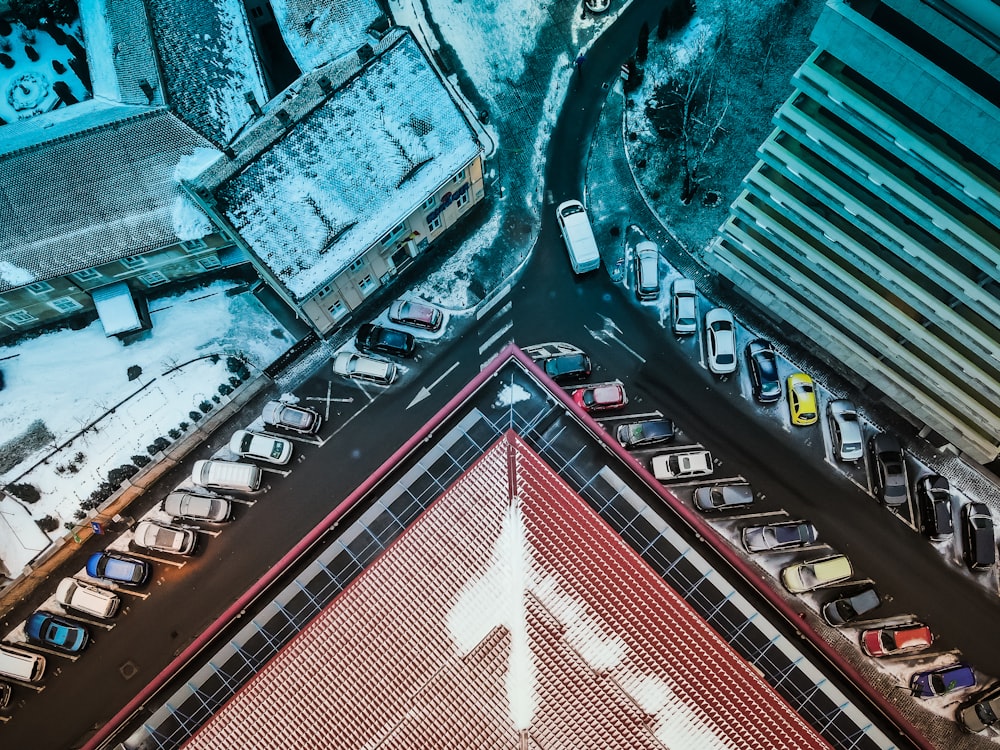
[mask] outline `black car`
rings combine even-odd
[[[822,609],[822,615],[828,624],[835,627],[840,627],[848,624],[870,612],[879,606],[881,602],[879,594],[871,585],[852,593],[839,597],[825,604]]]
[[[772,403],[778,401],[781,397],[781,387],[777,367],[776,355],[770,343],[763,339],[757,339],[747,344],[745,352],[754,398],[761,403]]]
[[[994,533],[994,523],[988,507],[983,502],[971,502],[962,507],[962,532],[964,547],[964,557],[969,568],[973,570],[983,570],[992,567],[996,561],[996,545]]]
[[[541,364],[543,369],[547,375],[557,382],[580,381],[590,376],[592,367],[590,358],[585,353],[578,353],[560,354],[544,360]]]
[[[356,336],[356,346],[360,349],[373,352],[404,357],[412,357],[415,352],[415,340],[412,334],[405,332],[387,328],[375,324],[367,323],[361,325]]]
[[[876,497],[888,506],[898,506],[906,503],[908,498],[908,483],[905,463],[901,446],[897,438],[889,433],[878,433],[870,438],[868,443],[869,457],[873,488]]]
[[[934,541],[943,541],[951,538],[954,532],[950,486],[947,478],[939,475],[932,474],[920,478],[917,483],[916,490],[922,521],[922,530]]]
[[[624,424],[618,426],[616,434],[617,440],[624,448],[629,449],[639,448],[658,444],[672,440],[674,436],[675,430],[673,422],[668,419],[653,419]]]

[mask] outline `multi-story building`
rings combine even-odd
[[[984,464],[997,458],[1000,441],[1000,60],[1000,14],[994,4],[961,0],[830,0],[811,36],[818,48],[793,76],[794,93],[775,115],[776,128],[759,150],[759,161],[747,178],[707,262],[728,284],[789,330],[800,331],[817,355],[864,388],[869,397],[889,404],[919,428],[922,435]]]
[[[315,331],[329,332],[483,197],[481,148],[471,128],[411,36],[393,26],[376,0],[357,0],[345,8],[259,2],[240,5],[241,15],[210,0],[121,0],[83,16],[79,36],[63,42],[87,61],[71,65],[93,98],[2,126],[0,153],[0,339],[81,315],[98,314],[108,335],[125,335],[150,326],[143,299],[154,289],[236,265],[251,266]]]

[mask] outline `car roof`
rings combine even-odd
[[[848,577],[853,574],[852,566],[848,558],[843,555],[839,555],[832,557],[819,560],[812,563],[813,570],[817,578],[827,580],[835,578]]]
[[[693,280],[685,278],[677,278],[672,283],[672,287],[674,294],[696,294],[696,286]]]

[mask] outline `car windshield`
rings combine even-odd
[[[270,453],[271,458],[275,458],[276,459],[281,457],[283,447],[282,443],[278,441],[274,441],[271,448]]]
[[[243,437],[240,446],[240,452],[245,452],[249,451],[254,437],[251,433],[246,433]]]
[[[281,413],[281,420],[286,424],[298,427],[304,427],[310,424],[311,418],[308,412],[296,409],[287,406]]]
[[[843,451],[848,452],[855,452],[861,450],[861,443],[849,442],[851,443],[844,443],[842,447]]]
[[[773,353],[769,351],[765,351],[754,354],[754,359],[759,369],[762,380],[772,380],[777,378],[777,372],[775,360]]]
[[[380,338],[383,344],[394,347],[405,348],[406,344],[406,334],[400,331],[396,331],[392,329],[381,329]]]
[[[984,701],[984,702],[975,705],[975,712],[980,721],[988,726],[989,726],[997,722],[998,718],[992,707],[989,703]]]
[[[896,634],[890,631],[882,631],[880,639],[883,650],[887,651],[895,651],[898,647],[896,641]]]
[[[803,527],[799,526],[779,526],[777,527],[770,527],[765,531],[772,537],[775,544],[783,544],[796,543],[804,540],[802,536]]]
[[[545,371],[551,376],[555,376],[573,372],[581,372],[587,369],[584,357],[583,355],[562,355],[545,361]]]

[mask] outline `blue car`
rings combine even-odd
[[[89,633],[84,626],[71,620],[42,611],[36,611],[27,620],[25,624],[25,633],[30,642],[69,653],[77,653],[83,650],[89,639]]]
[[[86,571],[89,576],[129,586],[141,586],[149,579],[150,565],[144,560],[139,559],[113,552],[102,552],[91,555],[88,559],[86,566]]]
[[[934,670],[916,673],[911,677],[910,684],[911,693],[916,697],[929,698],[950,693],[956,691],[975,687],[978,681],[971,666],[960,661]]]

